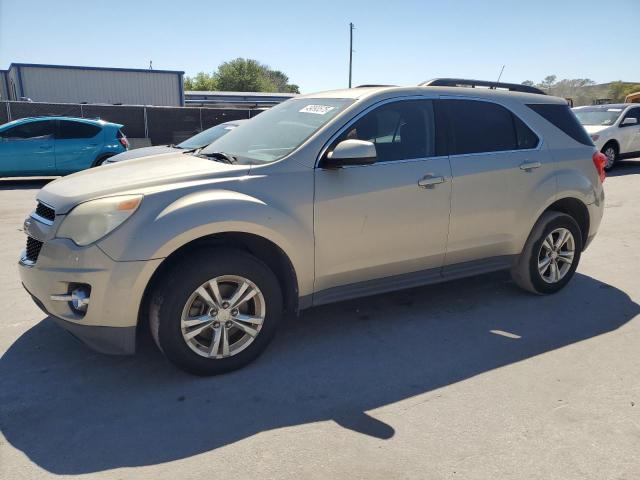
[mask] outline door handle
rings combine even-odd
[[[523,170],[527,171],[532,170],[538,168],[542,166],[541,162],[535,161],[537,162],[525,162],[521,164],[520,165],[520,169]]]
[[[418,181],[418,185],[423,188],[431,188],[438,184],[444,183],[446,179],[442,176],[435,176],[428,174]]]

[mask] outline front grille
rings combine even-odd
[[[26,248],[26,259],[34,263],[37,261],[40,251],[43,245],[43,242],[37,240],[31,237],[27,237]]]
[[[55,210],[51,208],[40,202],[38,202],[35,212],[35,213],[41,217],[50,221],[54,221],[55,219]]]

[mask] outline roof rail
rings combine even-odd
[[[380,87],[394,87],[398,85],[377,84],[362,84],[364,85],[359,85],[353,88],[361,88]]]
[[[483,87],[491,89],[503,89],[511,91],[546,95],[545,92],[535,87],[519,84],[496,82],[466,79],[446,78],[437,78],[419,84],[419,86],[439,86],[462,87],[474,88],[477,87]]]

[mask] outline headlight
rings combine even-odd
[[[60,238],[68,238],[74,241],[78,246],[86,246],[102,238],[126,221],[138,208],[142,200],[143,195],[126,195],[102,198],[85,202],[78,205],[67,215],[56,234]]]

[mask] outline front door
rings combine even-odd
[[[621,148],[620,153],[625,154],[635,152],[640,152],[640,107],[636,107],[629,110],[625,115],[621,122],[619,127],[621,130]],[[621,125],[625,118],[637,118],[637,123],[632,125]]]
[[[432,100],[411,98],[391,101],[373,109],[350,124],[332,144],[329,151],[342,140],[354,138],[374,142],[377,152],[375,164],[334,169],[316,169],[314,222],[316,279],[314,300],[316,304],[359,295],[365,292],[373,293],[411,285],[411,278],[420,283],[421,274],[439,276],[444,257],[449,221],[451,177],[448,156],[436,156],[434,110]]]
[[[4,130],[0,132],[0,175],[8,176],[55,175],[55,158],[53,134],[53,121],[42,120],[25,122]]]

